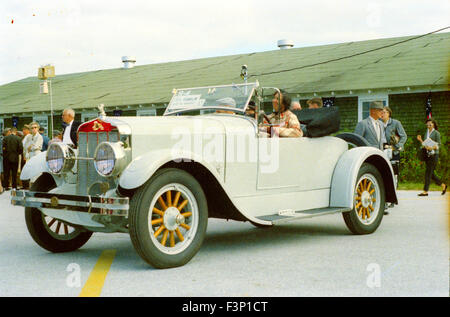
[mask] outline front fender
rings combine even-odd
[[[33,157],[28,160],[22,169],[20,176],[21,181],[22,180],[28,180],[39,175],[41,173],[46,173],[44,172],[50,173],[50,172],[46,163],[46,152],[40,152],[40,153]]]
[[[351,149],[343,154],[336,165],[332,178],[330,198],[330,206],[336,206],[353,208],[354,193],[354,189],[356,185],[357,176],[362,164],[366,162],[375,166],[382,175],[386,194],[386,202],[398,203],[395,187],[394,175],[392,167],[388,159],[384,153],[377,148],[363,146]]]
[[[28,180],[32,179],[36,177],[42,173],[47,173],[52,176],[57,186],[62,186],[64,177],[52,174],[48,168],[46,161],[46,151],[40,153],[33,157],[28,160],[22,169],[20,176],[20,180]]]
[[[193,161],[201,164],[210,171],[223,187],[222,176],[218,173],[217,169],[222,170],[224,169],[219,166],[214,166],[214,164],[206,161],[201,157],[191,152],[180,152],[176,155],[181,159],[175,159],[172,150],[156,150],[144,154],[135,158],[126,168],[122,173],[120,177],[119,184],[123,189],[133,189],[142,186],[160,167],[169,162],[173,161],[177,162],[178,160],[186,162],[186,160]]]

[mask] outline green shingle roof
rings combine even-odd
[[[170,100],[172,88],[182,88],[234,83],[241,83],[240,70],[243,63],[249,66],[250,81],[258,80],[264,86],[277,86],[294,93],[305,93],[371,89],[381,89],[403,87],[448,86],[449,81],[450,41],[450,33],[439,33],[412,40],[414,36],[408,37],[392,38],[272,51],[138,66],[131,69],[121,68],[60,75],[52,79],[54,110],[61,110],[67,107],[78,108],[94,107],[102,102],[106,107],[113,106],[166,103]],[[49,110],[49,96],[39,94],[40,80],[35,77],[31,77],[0,86],[0,114]],[[406,40],[410,40],[403,43],[349,58],[345,57],[393,44]],[[339,60],[323,64],[319,63],[335,59]],[[294,69],[286,72],[278,71]]]

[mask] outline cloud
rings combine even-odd
[[[198,0],[136,1],[53,1],[47,0],[29,1],[2,1],[0,8],[2,19],[0,23],[0,37],[2,41],[0,48],[0,84],[36,75],[39,65],[49,63],[55,65],[57,74],[69,73],[121,67],[121,55],[136,55],[138,65],[277,49],[276,40],[287,38],[294,41],[295,47],[421,34],[446,26],[450,12],[450,5],[447,0],[435,1],[431,4],[419,0],[405,1],[332,1],[254,0],[202,1]]]

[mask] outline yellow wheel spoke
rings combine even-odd
[[[175,206],[175,208],[178,204],[179,199],[181,194],[181,192],[177,192],[175,195],[174,201],[173,202],[173,206]]]
[[[177,228],[175,231],[176,234],[178,238],[181,242],[184,241],[184,238],[179,229]]]
[[[172,231],[170,231],[170,239],[169,237],[170,243],[170,247],[174,247],[175,245],[175,239],[174,232]]]
[[[375,191],[375,189],[372,189],[369,193],[371,196]]]
[[[186,218],[190,217],[191,215],[192,217],[192,212],[184,212],[186,213],[182,213],[181,215]]]
[[[153,225],[155,225],[163,223],[164,219],[163,218],[159,218],[159,219],[152,220],[151,223]]]
[[[369,208],[366,208],[367,216],[367,218],[370,218],[370,213]],[[370,205],[369,206],[370,208]]]
[[[361,201],[361,197],[360,196],[356,196],[355,200],[357,201]]]
[[[363,191],[366,190],[366,185],[367,179],[364,179],[362,182],[362,189]]]
[[[359,202],[355,207],[357,210],[362,204],[362,202]]]
[[[362,218],[365,219],[366,219],[366,210],[368,209],[364,208],[363,209],[363,213]]]
[[[362,212],[363,208],[362,207],[358,210],[358,214],[361,218],[362,215]]]
[[[188,201],[189,200],[185,200],[179,205],[181,206],[178,206],[179,211],[180,211],[187,205]]]
[[[163,209],[164,211],[168,208],[166,204],[162,198],[162,197],[161,195],[158,199],[158,201]]]
[[[172,200],[171,191],[169,190],[166,194],[167,202],[167,206],[170,207],[172,206]]]
[[[164,232],[161,242],[162,245],[165,246],[167,239],[169,231],[169,230],[166,229]]]
[[[374,211],[374,207],[373,209],[372,205],[369,205],[369,209],[370,207],[371,211]]]
[[[154,237],[157,238],[165,228],[165,226],[163,225],[160,227],[159,228],[154,234]]]
[[[187,230],[191,229],[190,228],[190,226],[186,224],[183,223],[179,225]]]
[[[153,208],[153,212],[160,215],[160,216],[164,216],[164,212],[156,208]]]
[[[367,185],[367,190],[369,190],[372,185],[372,181],[371,183],[370,179]]]
[[[372,202],[376,202],[376,198],[372,198]]]

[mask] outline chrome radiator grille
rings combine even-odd
[[[96,172],[94,165],[93,160],[78,160],[77,167],[78,178],[77,185],[77,194],[82,195],[93,195],[97,193],[92,190],[94,186],[92,185],[101,183],[108,182],[111,188],[115,185],[113,179],[108,178],[108,179],[101,176]],[[78,137],[78,157],[93,158],[97,145],[104,141],[114,142],[118,141],[119,137],[117,130],[110,132],[79,132]]]

